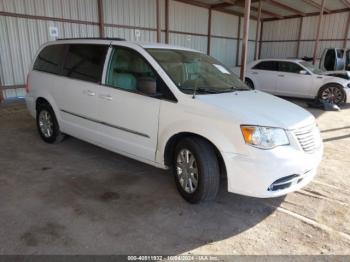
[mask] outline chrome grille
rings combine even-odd
[[[317,126],[315,125],[311,125],[306,127],[305,127],[295,130],[294,133],[300,145],[304,151],[308,153],[312,153],[316,151],[319,147],[321,143],[321,139],[319,130]]]

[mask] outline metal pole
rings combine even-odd
[[[239,15],[238,20],[238,24],[237,37],[237,41],[236,56],[236,66],[239,66],[239,60],[240,44],[240,39],[241,23],[241,18]]]
[[[300,20],[299,30],[298,35],[298,39],[296,53],[296,58],[300,57],[299,56],[300,45],[302,30],[303,21],[303,17],[301,17]]]
[[[157,31],[157,42],[160,43],[161,41],[161,21],[160,12],[161,14],[160,7],[160,0],[157,0],[156,5],[156,15]]]
[[[209,8],[208,19],[208,34],[207,49],[207,54],[210,55],[211,43],[211,27],[212,21],[211,23],[212,17],[212,10],[213,9]]]
[[[169,43],[169,0],[165,0],[165,43]]]
[[[104,24],[104,16],[103,5],[103,1],[101,0],[97,0],[98,6],[98,12],[99,26],[99,30],[100,36],[101,38],[105,37]]]
[[[242,53],[241,56],[241,63],[240,78],[243,82],[245,78],[245,76],[246,65],[247,59],[248,42],[249,32],[249,24],[250,14],[251,0],[245,0],[244,20],[243,31]]]
[[[261,59],[262,41],[263,39],[263,29],[264,21],[261,22],[260,35],[260,41],[259,50],[258,59]]]
[[[347,46],[347,41],[349,37],[350,21],[350,11],[349,13],[347,23],[345,31],[344,38],[343,48],[346,48]]]
[[[262,4],[261,0],[259,2],[258,11],[257,26],[256,30],[255,47],[254,60],[256,60],[257,59],[259,55],[258,56],[259,51],[258,47],[260,31],[261,19],[261,12]]]
[[[320,34],[321,26],[323,18],[324,9],[325,5],[325,0],[322,0],[320,16],[319,15],[317,30],[316,39],[314,48],[313,59],[313,64],[315,64],[317,56],[317,51],[319,46]]]

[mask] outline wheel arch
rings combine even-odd
[[[245,79],[245,81],[250,81],[252,85],[252,88],[255,89],[255,84],[252,78],[248,76],[246,76]]]
[[[167,166],[172,166],[172,161],[175,149],[176,146],[179,141],[187,137],[197,137],[202,139],[206,141],[213,146],[215,152],[218,158],[219,165],[220,169],[220,173],[225,176],[226,176],[226,167],[225,162],[218,147],[211,141],[207,138],[201,135],[191,132],[181,132],[174,134],[167,140],[164,151],[164,164]]]
[[[43,103],[46,103],[50,105],[54,112],[57,120],[60,124],[61,120],[61,117],[59,113],[59,109],[54,101],[54,99],[52,97],[43,95],[45,96],[38,96],[35,100],[35,110],[37,111],[39,105]]]
[[[38,107],[43,104],[47,103],[47,104],[51,105],[49,101],[43,97],[38,97],[36,100],[35,105],[35,109],[38,110]]]

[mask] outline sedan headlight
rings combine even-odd
[[[242,125],[241,129],[244,139],[246,143],[258,148],[265,149],[270,149],[274,148],[278,146],[287,145],[290,143],[286,133],[284,129],[280,128],[269,127],[257,126],[252,126]]]

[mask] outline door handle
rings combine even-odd
[[[99,97],[102,99],[110,101],[113,100],[113,97],[109,95],[100,95]]]
[[[87,94],[89,96],[95,96],[95,92],[94,92],[90,90],[86,90],[85,89],[84,94]]]
[[[280,77],[284,77],[284,75],[277,75]]]
[[[252,74],[258,75],[258,72],[252,72]]]

